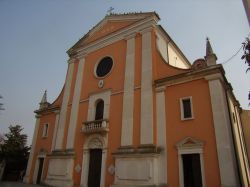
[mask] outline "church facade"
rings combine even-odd
[[[240,106],[233,93],[231,85],[227,80],[222,66],[216,63],[217,58],[208,39],[206,46],[206,56],[191,64],[167,33],[158,23],[160,18],[154,11],[144,13],[110,14],[103,19],[72,47],[67,52],[69,56],[68,67],[65,84],[58,98],[52,103],[48,103],[46,92],[43,97],[39,109],[35,111],[36,115],[36,122],[32,146],[24,182],[29,183],[42,183],[59,187],[133,187],[152,186],[185,187],[189,186],[200,187],[229,187],[249,186],[249,165],[243,138],[240,117]]]

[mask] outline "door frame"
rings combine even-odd
[[[182,155],[185,154],[199,154],[201,171],[202,183],[202,187],[206,187],[205,172],[204,166],[203,149],[204,144],[203,141],[198,140],[190,137],[188,137],[176,144],[176,145],[178,152],[179,171],[179,183],[180,187],[185,187],[184,184],[184,176]]]
[[[36,161],[34,172],[33,177],[33,184],[37,184],[37,179],[38,175],[39,165],[40,160],[38,160],[42,158],[44,159],[42,168],[41,179],[40,181],[43,182],[42,177],[43,175],[45,162],[46,154],[45,152],[41,151],[38,155]]]
[[[83,152],[82,170],[81,177],[81,181],[80,183],[82,187],[88,187],[88,178],[89,168],[89,164],[90,158],[89,160],[90,154],[90,149],[101,149],[102,151],[102,155],[101,172],[100,187],[104,187],[105,185],[105,180],[106,172],[105,167],[106,169],[107,148],[107,137],[99,134],[93,134],[87,138],[87,140],[84,145]]]

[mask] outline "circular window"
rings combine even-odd
[[[113,61],[112,58],[108,57],[106,57],[102,59],[97,66],[96,71],[96,76],[99,77],[103,77],[108,74],[111,70],[113,65]]]

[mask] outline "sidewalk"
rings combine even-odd
[[[31,184],[27,184],[19,182],[14,182],[0,181],[0,187],[43,187],[45,186]]]

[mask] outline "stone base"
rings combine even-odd
[[[136,149],[131,147],[122,147],[117,150],[113,155],[115,159],[115,175],[114,184],[110,187],[156,187],[160,186],[159,181],[159,162],[160,150],[156,147],[152,145],[143,145]]]
[[[121,185],[112,185],[109,187],[167,187],[167,184],[162,184],[158,185],[125,185],[127,186]]]
[[[29,183],[29,180],[30,176],[26,176],[26,174],[23,179],[23,183]]]
[[[73,187],[73,180],[59,179],[47,179],[44,181],[44,185],[48,186],[59,187]]]
[[[67,150],[65,151],[53,151],[51,155],[48,155],[49,157],[48,173],[46,178],[44,182],[47,185],[55,187],[73,187],[73,177],[74,157],[74,151],[72,150]]]

